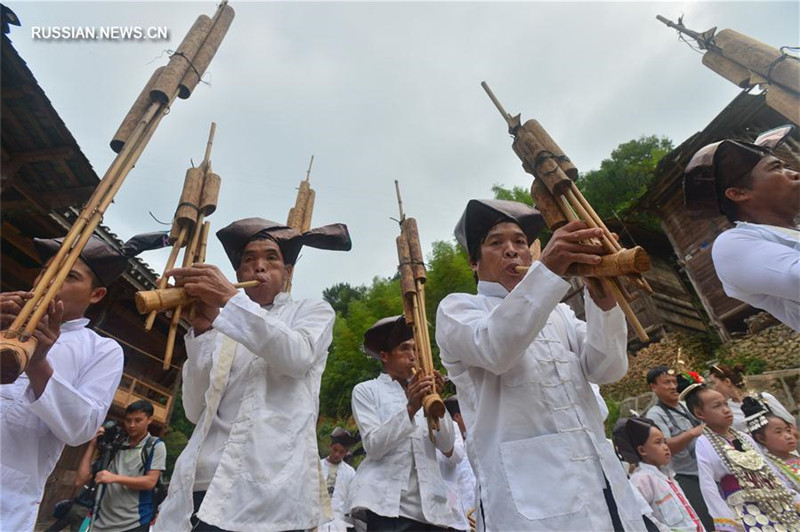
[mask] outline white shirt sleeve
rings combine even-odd
[[[586,289],[584,295],[587,322],[578,319],[570,307],[565,305],[561,306],[568,320],[574,327],[577,339],[577,345],[571,347],[580,357],[584,373],[589,381],[598,384],[606,384],[615,382],[624,377],[628,369],[627,346],[627,330],[624,314],[618,306],[606,311],[601,310],[593,301]]]
[[[736,515],[726,502],[721,495],[718,483],[727,472],[722,461],[705,435],[701,435],[696,441],[695,450],[698,464],[699,480],[702,495],[711,516],[715,522],[720,521],[738,522]]]
[[[453,466],[457,466],[461,461],[467,459],[465,445],[456,422],[450,421],[453,426],[454,439],[453,450],[452,454],[448,457],[443,454],[441,459]],[[443,419],[440,423],[444,423]]]
[[[90,440],[101,425],[113,400],[114,394],[121,378],[124,359],[122,349],[116,342],[105,340],[96,343],[94,349],[94,360],[72,385],[66,381],[55,371],[37,400],[29,387],[22,398],[29,403],[30,411],[40,418],[57,438],[71,446],[79,446]]]
[[[362,445],[368,456],[378,460],[394,449],[396,445],[411,435],[416,429],[416,424],[410,419],[407,409],[404,408],[385,421],[381,421],[380,415],[377,408],[378,402],[374,394],[375,390],[368,382],[355,385],[352,395],[352,410],[362,438]]]
[[[520,283],[488,314],[484,308],[477,306],[474,297],[461,294],[451,294],[440,303],[437,313],[437,327],[436,340],[444,352],[458,354],[461,363],[484,369],[496,375],[501,375],[517,365],[524,357],[527,349],[545,325],[549,316],[569,287],[568,283],[553,273],[540,262],[535,262]]]
[[[743,293],[767,295],[791,301],[800,305],[800,251],[788,246],[762,238],[757,234],[745,231],[730,230],[719,236],[712,247],[712,256],[715,269],[719,278],[725,283],[735,287]]]
[[[326,356],[325,349],[316,349],[326,334],[330,334],[335,314],[329,304],[323,301],[303,301],[291,326],[269,314],[243,292],[239,292],[229,300],[213,323],[214,328],[241,344],[254,354],[265,359],[270,367],[279,373],[295,378],[302,378],[315,366],[320,356]]]
[[[185,337],[185,343],[187,358],[182,367],[182,400],[186,418],[196,425],[205,407],[205,394],[210,385],[210,373],[212,366],[214,353],[218,336],[216,330],[210,330],[196,337],[192,328]]]
[[[444,416],[439,421],[439,429],[435,434],[435,446],[443,453],[448,453],[454,450],[455,442],[455,434],[454,423],[451,418],[449,412],[445,411]]]

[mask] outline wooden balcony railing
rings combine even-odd
[[[173,397],[169,392],[161,388],[145,382],[127,373],[123,373],[120,384],[115,392],[113,404],[119,406],[124,409],[132,402],[142,399],[149,401],[154,406],[154,414],[153,419],[161,424],[166,425],[167,421],[167,416],[170,409]]]

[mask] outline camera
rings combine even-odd
[[[107,420],[102,426],[105,432],[97,439],[97,445],[101,455],[107,451],[111,451],[112,455],[125,446],[125,442],[127,435],[123,429],[113,420]]]

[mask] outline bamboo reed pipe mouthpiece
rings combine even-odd
[[[36,338],[32,336],[23,341],[19,336],[14,336],[8,335],[9,331],[3,331],[0,335],[0,384],[9,384],[15,382],[25,369],[36,348],[38,342]]]
[[[195,301],[196,299],[186,294],[185,290],[180,287],[175,287],[145,291],[138,291],[135,295],[135,302],[137,309],[140,314],[146,314],[152,312],[159,312],[182,306],[188,305]],[[255,280],[233,284],[237,288],[244,288],[255,287],[262,282]]]

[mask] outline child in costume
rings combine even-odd
[[[660,530],[695,532],[701,532],[705,530],[697,514],[688,501],[682,489],[674,479],[674,474],[669,468],[671,454],[664,435],[652,420],[645,418],[630,418],[617,423],[613,434],[615,447],[626,462],[638,464],[630,478],[631,482],[639,491],[652,510],[651,518],[655,520]]]
[[[742,409],[746,416],[746,422],[748,430],[752,437],[761,447],[762,452],[789,489],[800,494],[800,457],[797,452],[797,441],[794,431],[794,427],[784,419],[772,412],[768,405],[746,396],[742,404]]]
[[[700,420],[707,424],[703,434],[697,439],[696,448],[702,495],[713,518],[716,531],[750,531],[773,530],[782,532],[800,530],[800,511],[797,504],[800,499],[797,493],[788,490],[761,453],[756,443],[747,435],[732,428],[733,415],[724,396],[700,383],[687,388],[682,394],[688,409]]]

